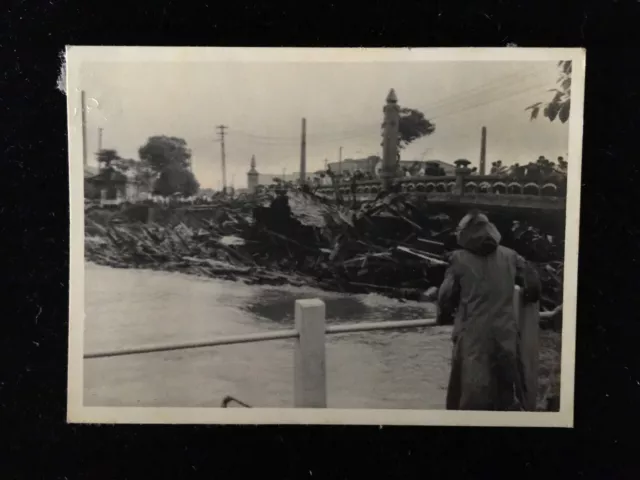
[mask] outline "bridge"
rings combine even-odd
[[[463,171],[451,176],[428,176],[402,177],[395,180],[401,191],[409,196],[422,197],[430,203],[445,206],[472,208],[476,207],[497,210],[553,211],[564,214],[566,206],[566,183],[564,179],[555,179],[538,182],[516,180],[494,175],[472,175]],[[375,199],[382,189],[382,181],[377,179],[356,182],[355,187],[355,197],[357,201],[370,201]],[[317,195],[327,198],[335,198],[335,186],[322,186],[315,191]],[[346,198],[353,198],[352,184],[343,183],[338,186],[339,193]]]

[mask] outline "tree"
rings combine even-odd
[[[102,149],[97,152],[97,160],[99,164],[101,169],[111,168],[110,167],[121,159],[116,150],[110,149]]]
[[[185,140],[177,137],[162,136],[151,136],[139,150],[140,161],[137,167],[140,180],[149,183],[155,180],[153,189],[155,194],[168,195],[178,193],[189,196],[195,194],[199,188],[199,184],[190,170],[191,151],[188,147]]]
[[[568,168],[568,162],[564,160],[563,156],[559,156],[557,160],[557,171],[562,174],[567,174]]]
[[[402,150],[404,148],[414,141],[424,136],[432,134],[435,130],[435,124],[425,118],[424,114],[417,109],[405,108],[401,108],[400,112],[399,129],[399,135],[400,139],[399,146]]]
[[[175,137],[161,136],[153,136],[148,139],[146,144],[139,149],[139,156],[142,161],[146,162],[156,173],[160,174],[168,167],[178,167],[184,169],[189,167],[192,154],[184,139]]]
[[[426,118],[422,112],[416,109],[406,108],[400,108],[399,129],[399,139],[398,144],[400,149],[404,148],[414,141],[424,136],[432,134],[435,130],[435,124]]]
[[[568,121],[570,112],[571,94],[571,85],[572,61],[561,61],[557,64],[560,69],[560,74],[557,83],[559,87],[549,90],[556,93],[549,102],[538,102],[526,108],[525,110],[530,110],[531,114],[531,120],[537,119],[541,109],[544,116],[553,122],[557,117],[563,124]]]
[[[153,193],[158,195],[167,196],[175,194],[181,194],[188,197],[194,195],[198,192],[200,185],[191,171],[178,165],[173,165],[165,168],[159,175],[154,185]]]

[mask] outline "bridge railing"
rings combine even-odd
[[[228,336],[205,341],[143,346],[109,351],[101,351],[84,354],[84,359],[95,359],[149,353],[212,347],[226,345],[288,339],[294,339],[294,406],[306,408],[327,408],[326,335],[343,334],[381,330],[394,330],[432,327],[437,325],[435,319],[369,322],[335,325],[327,325],[325,305],[323,301],[318,299],[304,299],[295,301],[295,328],[263,333]],[[532,395],[529,402],[531,409],[535,408],[535,396],[537,391],[538,359],[538,325],[540,316],[546,316],[539,313],[537,304],[522,306],[519,288],[514,301],[521,333],[521,354],[532,360],[524,365],[527,389]],[[224,404],[233,401],[243,404],[232,397],[226,397]]]

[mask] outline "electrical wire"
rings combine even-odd
[[[424,111],[435,110],[442,110],[434,115],[427,116],[430,120],[452,116],[476,108],[498,102],[536,90],[550,87],[551,85],[545,82],[530,86],[523,90],[520,82],[505,82],[503,78],[499,81],[492,81],[463,93],[454,95],[420,110]],[[328,143],[379,136],[379,129],[369,125],[333,133],[311,132],[307,134],[308,141],[315,143]],[[234,134],[251,139],[252,143],[268,146],[298,145],[300,140],[298,136],[278,136],[260,135],[241,130],[233,130]],[[482,101],[450,108],[461,101],[478,100],[488,92],[493,90],[500,96],[496,98],[484,99]],[[531,77],[531,72],[519,72],[508,77],[514,80],[523,76]],[[520,86],[517,91],[509,91],[507,87]]]

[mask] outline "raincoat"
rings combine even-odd
[[[495,226],[482,214],[466,215],[458,228],[458,244],[463,248],[452,253],[448,270],[438,294],[438,306],[440,321],[453,317],[453,349],[451,374],[447,394],[447,410],[523,410],[526,396],[523,367],[518,351],[519,331],[514,304],[515,287],[517,282],[522,284],[528,296],[535,295],[537,278],[531,276],[525,260],[514,251],[500,245],[501,235]]]

